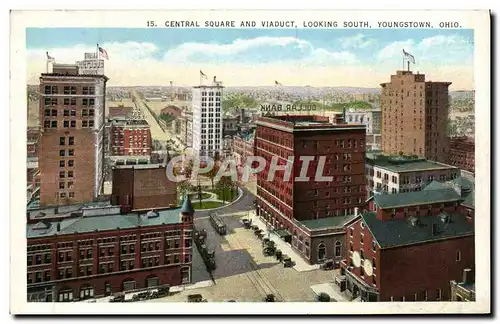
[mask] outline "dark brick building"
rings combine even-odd
[[[348,249],[346,260],[342,262],[342,273],[345,277],[347,294],[353,298],[360,298],[365,301],[445,301],[451,299],[450,281],[461,279],[464,269],[474,269],[474,227],[472,219],[463,213],[461,205],[474,192],[460,186],[461,190],[435,182],[421,192],[412,192],[375,196],[370,202],[370,211],[365,211],[348,224],[346,232],[346,245]],[[460,181],[453,181],[457,187]]]
[[[169,180],[166,173],[166,164],[148,164],[146,165],[122,165],[113,167],[112,174],[112,191],[111,202],[115,205],[120,205],[124,212],[135,210],[141,210],[155,208],[168,208],[177,204],[177,190],[176,183]]]
[[[257,175],[257,214],[274,229],[279,229],[284,240],[292,245],[300,241],[300,237],[293,235],[299,230],[297,222],[352,215],[356,207],[364,207],[366,194],[364,174],[365,162],[365,125],[335,125],[328,122],[328,117],[300,115],[294,116],[284,116],[262,117],[258,119],[255,139],[256,155],[264,158],[267,162],[264,170]],[[285,171],[276,171],[274,181],[267,181],[272,158],[278,156],[278,165],[285,166],[289,157],[295,157],[289,181],[284,180]],[[295,181],[301,174],[302,162],[300,156],[314,156],[307,168],[308,181]],[[310,262],[317,259],[317,251],[306,246],[306,242],[303,241],[301,254]],[[331,177],[331,181],[315,181],[320,156],[325,156],[324,170],[321,176]],[[333,250],[334,246],[328,246],[327,250]],[[311,243],[308,236],[307,243]]]
[[[450,147],[449,159],[448,163],[459,168],[472,172],[476,171],[475,170],[475,143],[474,138],[464,136],[460,137],[452,137],[449,139]]]
[[[190,282],[191,278],[192,246],[191,237],[194,211],[188,197],[181,208],[122,214],[117,206],[79,206],[73,208],[31,211],[28,215],[27,234],[27,265],[28,301],[74,301],[109,295],[118,292],[149,288],[165,285],[177,285]]]

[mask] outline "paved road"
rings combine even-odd
[[[202,210],[196,211],[194,216],[195,220],[198,218],[205,218],[215,211],[219,214],[230,214],[238,212],[243,212],[254,210],[253,201],[254,203],[255,196],[245,188],[241,188],[243,192],[242,197],[232,204],[228,206],[212,211],[208,210]]]
[[[164,132],[150,111],[146,106],[144,100],[139,98],[139,97],[135,91],[131,92],[131,96],[136,98],[135,103],[137,107],[141,110],[144,117],[150,127],[152,139],[160,140],[161,141],[165,141],[172,140],[181,145],[180,141],[172,134],[168,132]]]

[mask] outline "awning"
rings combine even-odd
[[[291,236],[291,233],[286,229],[278,229],[273,232],[281,238],[288,237],[286,236]]]

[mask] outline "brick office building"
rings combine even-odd
[[[449,139],[450,147],[449,159],[448,163],[457,167],[471,172],[475,172],[475,143],[474,138],[464,136],[462,137],[452,137]]]
[[[380,103],[382,114],[382,152],[391,155],[399,155],[402,151],[403,155],[414,155],[438,162],[447,163],[449,150],[448,139],[446,132],[448,119],[448,88],[451,82],[437,82],[425,81],[425,74],[414,74],[410,71],[397,71],[396,75],[391,75],[391,82],[381,84],[382,89]]]
[[[467,197],[467,192],[458,192],[453,188],[444,186],[438,189],[432,188],[418,192],[412,192],[375,196],[370,202],[370,211],[365,211],[347,225],[346,235],[347,257],[342,263],[342,273],[345,277],[347,295],[366,301],[422,301],[451,300],[450,280],[460,280],[464,269],[474,269],[474,231],[472,219],[463,214],[459,204]]]
[[[112,174],[112,187],[111,202],[116,205],[120,205],[125,212],[129,211],[149,209],[154,208],[158,209],[163,208],[168,208],[177,204],[177,190],[176,183],[169,180],[166,173],[166,163],[161,164],[133,165],[123,165],[113,167]]]
[[[274,229],[279,231],[280,236],[294,247],[303,246],[299,251],[310,263],[316,259],[317,251],[306,248],[307,244],[311,245],[311,238],[305,234],[304,241],[300,242],[299,233],[307,234],[297,222],[322,219],[338,216],[347,216],[353,214],[356,207],[363,207],[365,203],[365,183],[364,174],[365,152],[365,125],[336,125],[329,123],[327,117],[315,116],[290,116],[262,117],[258,119],[255,139],[256,155],[262,157],[267,161],[265,169],[257,174],[257,214]],[[277,171],[272,182],[267,180],[272,156],[278,156],[280,165],[285,165],[289,156],[295,157],[289,182],[283,179],[284,171]],[[316,156],[307,169],[308,181],[293,181],[300,175],[302,163],[299,159],[300,156]],[[314,180],[320,156],[326,156],[323,176],[332,176],[332,182],[318,182]],[[333,245],[326,248],[332,250]]]
[[[235,159],[236,164],[239,177],[243,174],[245,162],[248,157],[256,155],[255,138],[255,130],[250,130],[250,131],[237,134],[232,137],[232,152]],[[249,174],[249,180],[256,180],[256,176],[253,174]]]
[[[27,225],[27,265],[28,301],[74,301],[108,295],[118,292],[155,287],[163,285],[177,285],[190,282],[191,278],[192,247],[191,238],[194,211],[188,197],[182,207],[164,210],[151,210],[147,212],[120,214],[119,207],[88,206],[71,212],[50,215],[48,211],[32,211],[35,215]]]
[[[78,74],[78,66],[54,64],[52,73],[43,73],[40,78],[40,113],[41,132],[39,149],[40,189],[40,206],[64,204],[73,204],[91,201],[99,195],[103,186],[104,146],[104,117],[106,85],[108,78],[103,75],[84,75]]]
[[[149,124],[143,119],[138,120],[132,119],[115,117],[111,122],[109,149],[109,154],[113,156],[147,156],[151,155],[151,146],[152,144],[150,128]]]

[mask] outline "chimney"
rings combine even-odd
[[[464,284],[469,284],[473,282],[473,276],[472,269],[464,269],[463,272],[463,278],[462,280]]]
[[[438,234],[438,225],[436,223],[432,223],[432,235],[435,236]]]
[[[61,229],[61,227],[60,223],[57,223],[57,226],[56,229],[58,233]]]

